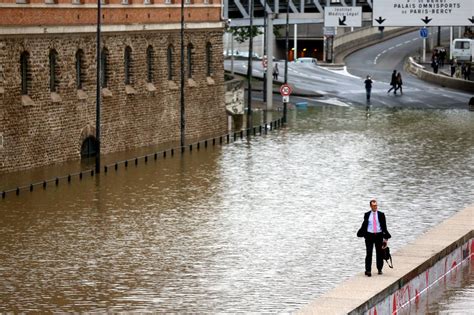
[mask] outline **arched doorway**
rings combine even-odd
[[[96,137],[90,136],[83,141],[81,148],[81,159],[89,158],[95,156],[97,151],[97,142],[95,138]]]

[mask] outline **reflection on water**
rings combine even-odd
[[[0,311],[26,312],[31,311],[88,311],[229,312],[291,312],[363,269],[364,245],[355,235],[371,198],[377,198],[382,211],[386,212],[393,251],[414,239],[421,233],[473,202],[474,181],[474,114],[461,110],[430,111],[383,109],[373,110],[368,120],[365,110],[353,108],[321,107],[291,113],[288,128],[223,147],[217,146],[168,159],[131,167],[74,183],[0,200]]]

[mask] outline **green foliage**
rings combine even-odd
[[[234,40],[235,40],[240,43],[242,43],[250,39],[250,35],[252,38],[261,34],[263,34],[257,26],[253,26],[251,30],[250,31],[250,27],[232,27],[228,30],[233,34]]]

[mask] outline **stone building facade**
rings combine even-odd
[[[49,5],[42,3],[20,3],[26,0],[0,0],[0,70],[0,174],[81,158],[81,151],[88,142],[95,139],[96,111],[96,36],[93,15],[98,12],[85,0],[75,6],[66,0]],[[104,8],[101,47],[102,75],[101,104],[101,153],[105,154],[139,147],[169,143],[179,143],[181,133],[180,78],[180,5],[164,0],[160,3],[138,4],[117,0],[116,5],[111,1]],[[184,43],[185,71],[184,97],[185,103],[185,138],[187,142],[224,134],[227,129],[227,116],[225,108],[222,44],[223,25],[220,19],[220,5],[204,0],[197,5],[197,0],[187,3]],[[27,15],[36,16],[31,22]],[[23,18],[4,18],[15,15]],[[41,12],[41,19],[33,12]]]

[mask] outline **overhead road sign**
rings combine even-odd
[[[373,0],[373,26],[474,26],[474,19],[473,15],[474,9],[474,0]]]
[[[330,6],[324,8],[324,27],[362,27],[362,7],[352,7],[342,6],[340,7]]]

